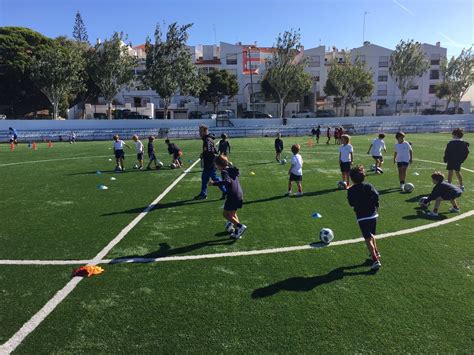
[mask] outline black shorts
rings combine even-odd
[[[182,155],[183,154],[181,150],[173,154],[174,161],[175,160],[181,159],[180,158]]]
[[[154,152],[150,152],[152,153],[148,153],[148,156],[151,161],[156,160],[156,157]]]
[[[403,167],[407,167],[409,166],[409,162],[397,162],[397,166],[398,168]]]
[[[358,222],[361,231],[364,238],[365,239],[370,239],[372,236],[376,234],[376,225],[377,221],[376,217],[371,219],[364,220]]]
[[[345,173],[349,173],[351,169],[351,162],[340,162],[340,168],[341,172]]]
[[[446,170],[451,170],[460,171],[461,169],[461,162],[449,162],[448,161]]]
[[[291,172],[289,179],[290,181],[301,182],[303,177],[302,175],[296,175],[292,173]]]
[[[122,150],[115,150],[115,158],[118,159],[124,159],[125,157],[124,151]]]
[[[137,153],[137,159],[139,160],[143,160],[143,158],[144,154],[142,153]]]
[[[283,149],[275,149],[276,153],[278,154],[282,153]]]
[[[451,200],[461,197],[462,193],[463,192],[459,192],[459,193],[452,191],[454,192],[449,193],[447,197],[449,197],[445,200]]]
[[[224,206],[224,210],[227,211],[234,211],[238,209],[242,208],[243,204],[243,200],[239,200],[234,198],[228,198],[225,202]]]
[[[383,157],[381,156],[375,156],[373,155],[372,157],[377,160],[383,161]]]

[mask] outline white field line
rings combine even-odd
[[[0,354],[9,354],[15,350],[31,332],[35,330],[50,313],[73,291],[83,278],[81,277],[74,277],[60,290],[29,320],[5,343],[0,346]],[[187,169],[166,189],[150,204],[106,246],[91,260],[76,260],[80,264],[95,265],[100,262],[103,257],[131,231],[146,215],[160,201],[170,192],[177,183],[183,179],[200,160],[200,158]]]
[[[65,161],[70,160],[87,159],[96,158],[100,158],[113,157],[113,155],[104,155],[100,156],[90,156],[78,157],[60,158],[54,159],[34,160],[30,161],[16,162],[0,164],[0,167],[12,166],[19,165],[28,164],[32,164],[48,162]]]
[[[446,165],[446,163],[434,161],[427,160],[414,158],[416,159],[413,160],[417,161],[430,163],[435,164]],[[461,168],[461,169],[469,172],[474,173],[474,170],[462,167]]]
[[[164,262],[165,261],[180,261],[242,256],[260,255],[267,254],[282,253],[301,250],[316,249],[345,245],[363,242],[364,238],[356,238],[354,239],[342,240],[333,242],[328,245],[317,243],[306,245],[245,251],[195,255],[175,256],[152,258],[143,258],[139,257],[133,258],[127,258],[107,259],[95,260],[96,264],[134,263]],[[398,231],[381,234],[376,236],[377,239],[383,239],[391,237],[415,233],[421,231],[434,228],[461,220],[470,217],[474,215],[474,209],[451,218],[416,227]],[[88,260],[0,260],[0,265],[77,265],[89,262]]]

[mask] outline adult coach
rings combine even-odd
[[[207,125],[200,125],[199,128],[199,134],[203,141],[203,151],[201,157],[203,164],[203,169],[201,177],[202,182],[201,191],[194,199],[207,199],[207,193],[208,183],[210,179],[214,182],[222,180],[217,176],[216,168],[214,162],[217,152],[214,143],[213,139],[214,137],[209,134]],[[219,186],[223,194],[221,199],[225,199],[226,190],[224,186]]]

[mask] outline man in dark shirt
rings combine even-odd
[[[220,181],[220,179],[217,175],[216,168],[214,162],[217,153],[215,147],[213,140],[214,137],[208,133],[208,127],[202,124],[199,128],[199,133],[203,141],[203,151],[201,157],[203,164],[203,169],[201,177],[202,183],[201,188],[201,192],[194,199],[207,199],[207,191],[208,183],[210,179],[215,182]],[[219,186],[223,194],[222,195],[221,199],[225,199],[225,195],[226,191],[225,186]]]
[[[348,194],[347,196],[349,204],[355,211],[358,223],[373,262],[371,269],[373,270],[377,270],[381,267],[380,256],[376,243],[375,237],[376,231],[376,223],[378,215],[379,199],[379,195],[375,188],[371,184],[363,182],[365,178],[365,171],[363,165],[358,165],[350,170],[350,177],[353,183],[352,187],[348,189]]]
[[[464,187],[463,178],[461,172],[461,166],[467,158],[469,154],[469,143],[462,140],[464,133],[463,129],[457,128],[453,130],[452,135],[453,139],[447,144],[444,155],[444,162],[447,163],[448,177],[448,183],[452,183],[453,173],[455,172],[459,182],[460,187],[464,192]]]
[[[435,185],[430,195],[425,200],[425,207],[432,201],[436,201],[433,210],[434,211],[425,211],[426,215],[432,217],[437,217],[440,205],[443,200],[451,201],[452,206],[448,211],[455,213],[459,213],[460,211],[459,206],[456,199],[462,195],[462,190],[458,187],[444,181],[444,176],[441,172],[437,171],[431,175],[432,181]]]
[[[276,155],[276,161],[279,163],[281,163],[281,154],[284,148],[283,142],[281,138],[281,133],[278,133],[277,137],[275,140],[274,144]]]

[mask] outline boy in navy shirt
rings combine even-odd
[[[381,267],[380,256],[376,243],[375,237],[376,233],[376,224],[378,215],[379,199],[379,195],[375,188],[370,183],[364,183],[365,175],[365,171],[363,165],[358,165],[350,170],[350,177],[353,183],[353,185],[349,188],[347,197],[350,206],[352,206],[356,214],[358,223],[373,262],[371,269],[373,270],[377,270]]]
[[[147,170],[151,170],[151,164],[154,163],[155,169],[158,169],[157,164],[157,159],[155,154],[154,143],[155,137],[153,136],[149,136],[148,140],[147,149],[149,160],[148,167],[147,165]]]
[[[469,143],[462,140],[464,133],[463,129],[457,128],[453,130],[452,135],[453,139],[447,144],[444,155],[444,162],[447,163],[448,177],[448,183],[452,182],[453,174],[455,171],[461,190],[465,191],[464,190],[464,186],[463,179],[461,172],[461,166],[467,158],[469,154]]]
[[[460,212],[459,206],[456,199],[462,195],[462,190],[458,187],[444,181],[444,176],[441,172],[437,171],[431,175],[432,181],[435,185],[430,195],[425,200],[425,204],[426,208],[430,201],[436,201],[432,212],[430,211],[425,212],[426,215],[432,217],[437,217],[440,205],[443,200],[447,200],[451,202],[452,206],[449,210],[449,212],[458,213]]]
[[[215,164],[217,169],[221,171],[222,181],[209,181],[209,186],[214,186],[225,187],[226,191],[226,200],[223,213],[224,218],[233,225],[234,231],[231,235],[231,239],[240,239],[243,234],[246,230],[247,226],[241,223],[237,215],[237,210],[243,207],[243,192],[238,178],[240,174],[238,169],[234,166],[230,166],[227,157],[221,155],[215,158]]]
[[[275,140],[274,144],[276,155],[276,160],[279,164],[281,161],[281,154],[284,148],[283,142],[281,138],[281,133],[278,133],[277,137]]]
[[[221,141],[219,142],[218,149],[219,154],[222,155],[228,156],[230,153],[230,144],[228,140],[227,141],[228,136],[226,134],[222,134],[221,137]]]
[[[173,143],[171,143],[169,139],[166,139],[165,142],[168,146],[168,153],[171,155],[173,155],[172,165],[174,164],[175,167],[182,167],[183,163],[182,165],[181,157],[183,153],[181,149]]]

